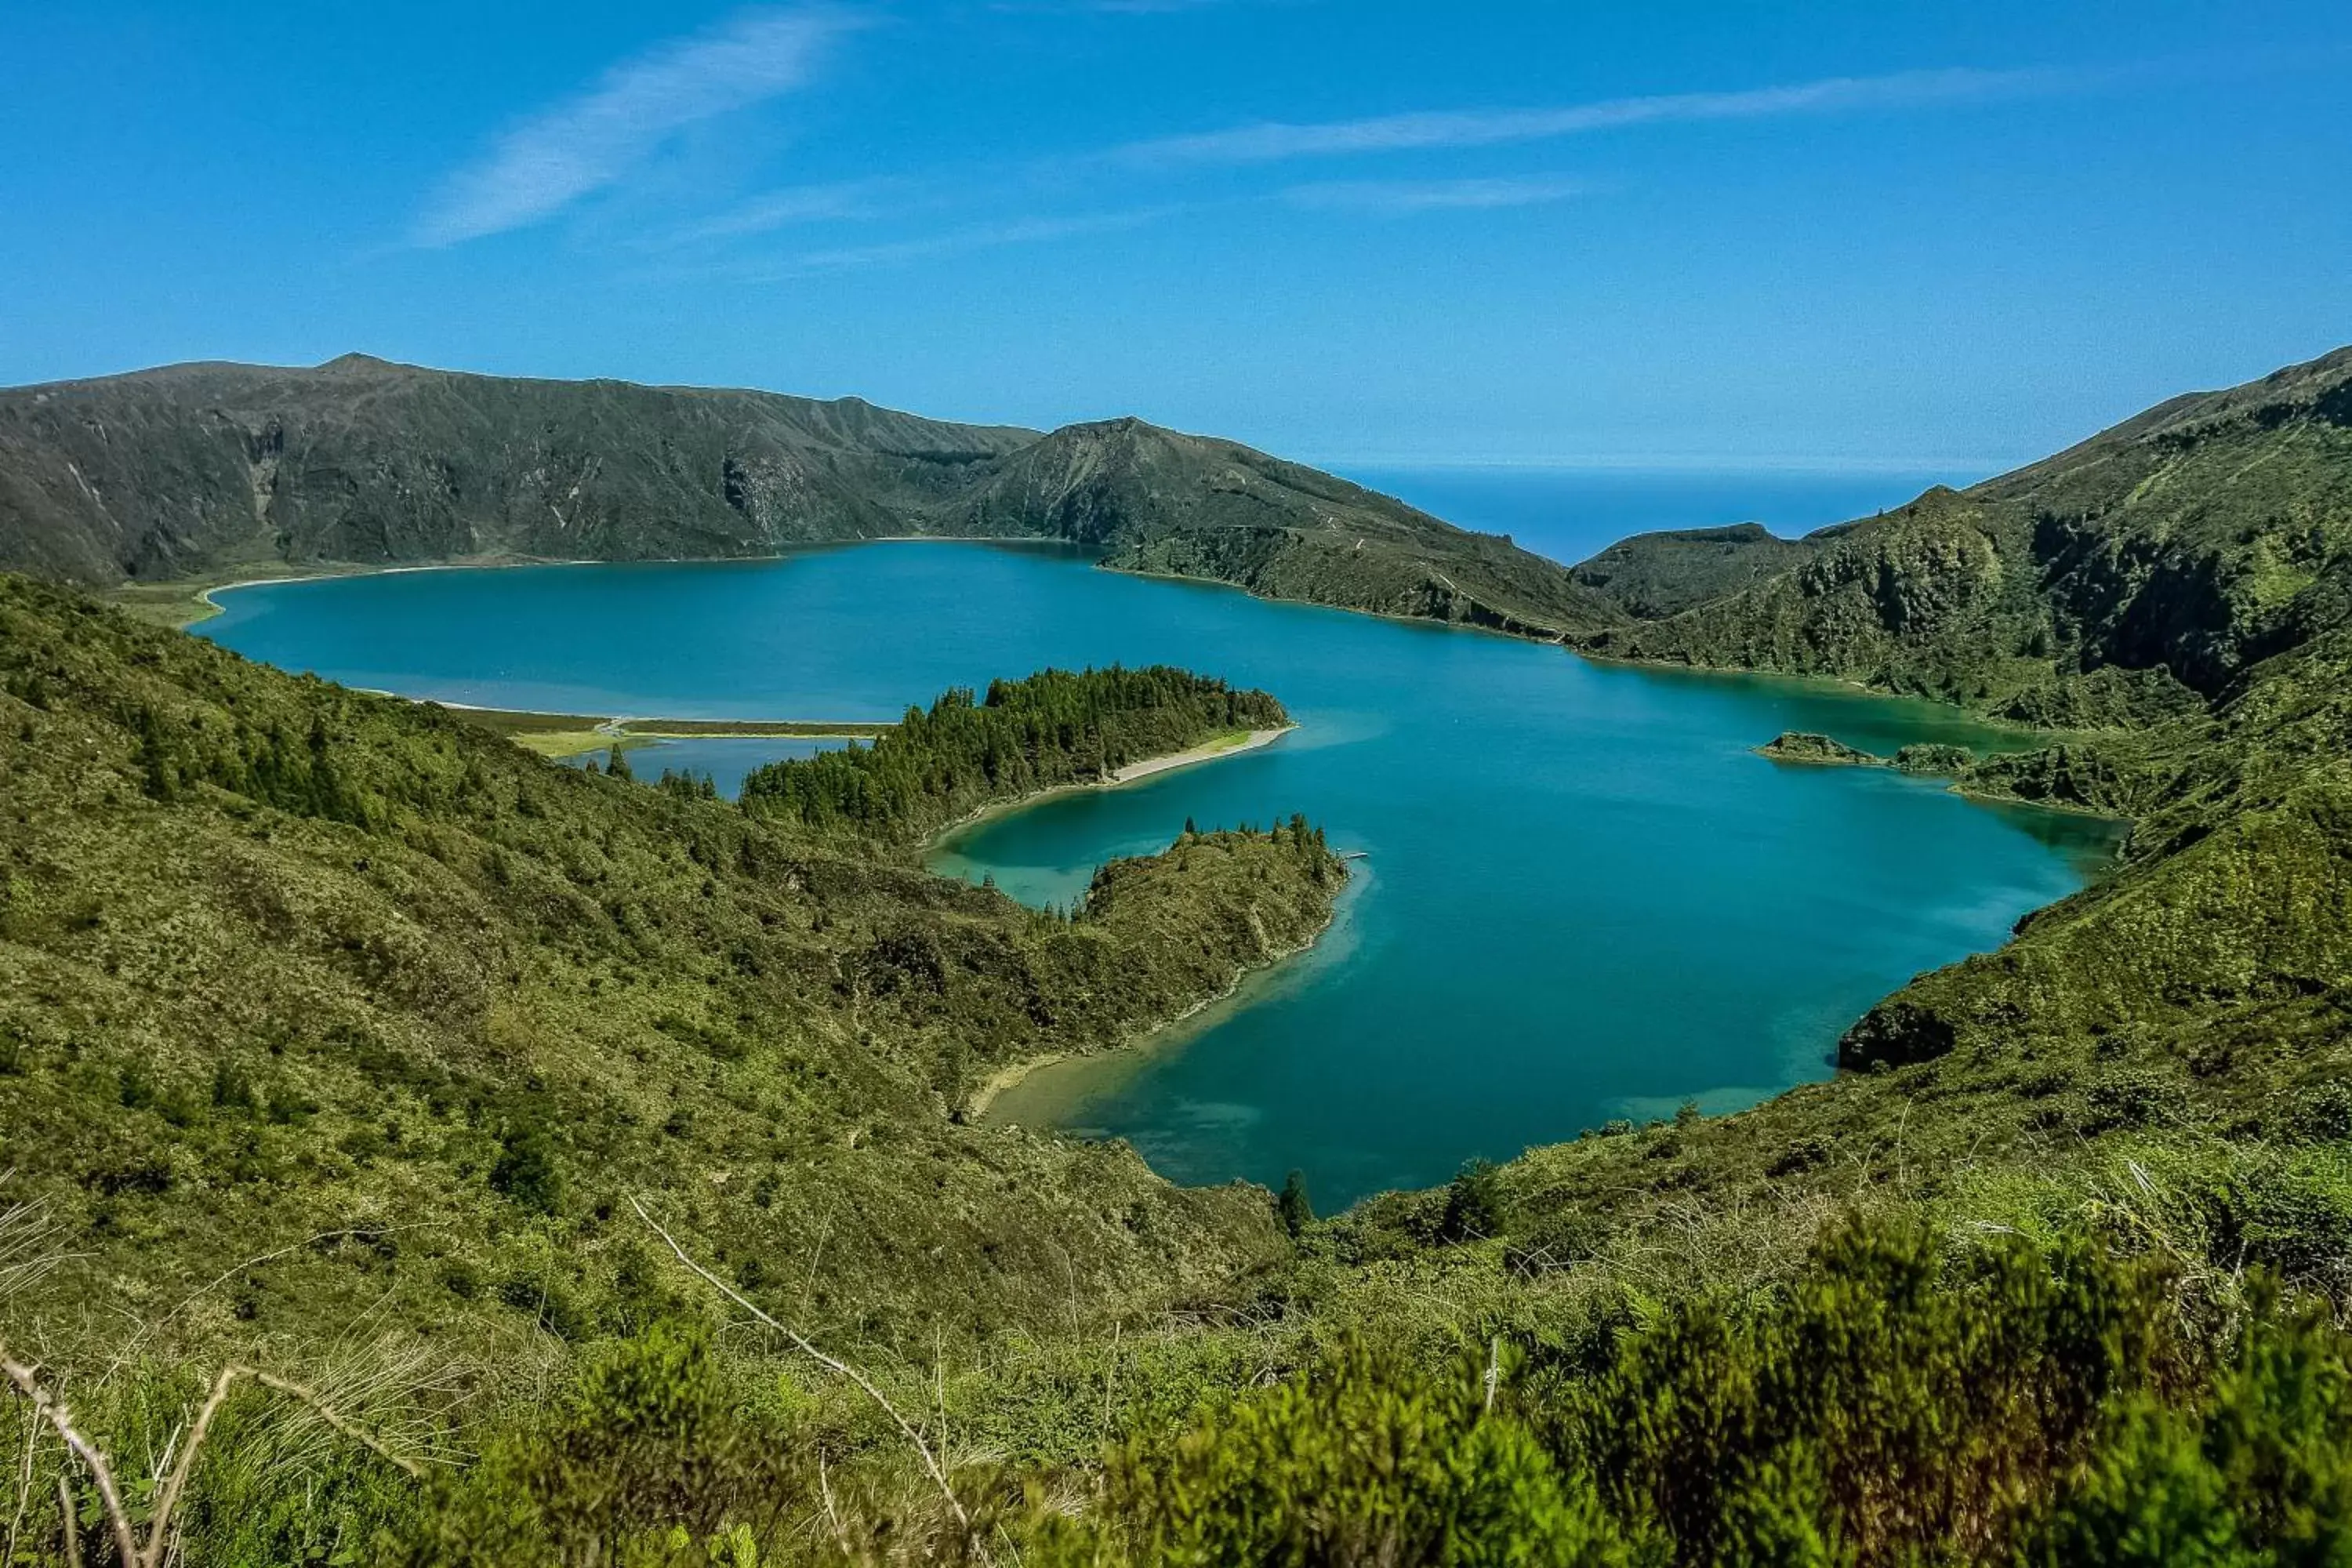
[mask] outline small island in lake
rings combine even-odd
[[[1786,731],[1758,749],[1758,753],[1779,762],[1821,765],[1887,767],[1906,773],[1928,774],[1960,774],[1978,760],[1968,748],[1952,744],[1925,742],[1904,745],[1889,758],[1840,742],[1827,735],[1810,731]]]

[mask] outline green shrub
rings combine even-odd
[[[2298,1136],[2314,1142],[2336,1142],[2352,1140],[2352,1085],[2334,1079],[2306,1087],[2295,1100],[2290,1117],[2290,1128]]]
[[[551,1215],[560,1207],[562,1192],[562,1176],[555,1163],[551,1143],[544,1131],[535,1124],[510,1125],[501,1132],[500,1152],[488,1175],[489,1185],[527,1212]]]
[[[1492,1162],[1482,1158],[1466,1163],[1450,1184],[1439,1232],[1441,1239],[1453,1244],[1501,1235],[1505,1221],[1505,1200],[1498,1171]]]
[[[1939,1238],[1916,1226],[1853,1225],[1831,1236],[1786,1299],[1751,1315],[1708,1297],[1675,1306],[1654,1328],[1629,1339],[1604,1376],[1570,1384],[1550,1400],[1550,1441],[1565,1463],[1591,1469],[1616,1517],[1671,1537],[1678,1562],[1749,1561],[1751,1528],[1785,1537],[1790,1520],[1759,1521],[1763,1502],[1800,1479],[1818,1499],[1810,1510],[1819,1540],[1869,1563],[1950,1549],[1973,1561],[2003,1542],[2020,1503],[2075,1467],[2096,1441],[2109,1401],[2151,1387],[2176,1358],[2159,1272],[2118,1265],[2090,1248],[2000,1247],[1948,1269]]]
[[[1590,1486],[1561,1476],[1524,1425],[1507,1413],[1484,1411],[1478,1375],[1465,1367],[1450,1378],[1424,1378],[1351,1342],[1316,1373],[1244,1404],[1163,1449],[1134,1444],[1112,1457],[1102,1510],[1086,1521],[1047,1521],[1030,1562],[1043,1565],[1135,1563],[1203,1568],[1305,1564],[1550,1565],[1622,1561]]]
[[[802,1495],[798,1439],[789,1427],[752,1417],[700,1329],[662,1322],[634,1338],[604,1343],[588,1356],[552,1408],[491,1434],[473,1465],[442,1479],[390,1554],[421,1567],[686,1561],[677,1548],[724,1537],[747,1521],[772,1531],[785,1500]]]
[[[2020,1556],[2028,1564],[2197,1568],[2201,1565],[2336,1563],[2352,1560],[2352,1379],[2344,1336],[2320,1310],[2283,1310],[2260,1291],[2231,1356],[2192,1407],[2174,1410],[2145,1397],[2133,1401],[2101,1451],[2029,1531]]]
[[[1313,1221],[1314,1215],[1303,1173],[1296,1170],[1290,1172],[1276,1199],[1277,1215],[1287,1234],[1296,1241]]]

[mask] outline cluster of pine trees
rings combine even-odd
[[[208,736],[201,721],[176,723],[144,704],[130,716],[129,726],[139,740],[137,758],[146,795],[167,805],[193,785],[209,784],[298,814],[364,826],[372,819],[368,801],[339,773],[324,717],[314,717],[304,742],[293,742],[282,724],[215,730]]]
[[[1234,689],[1223,681],[1169,667],[1076,671],[1049,669],[1018,681],[995,680],[981,699],[969,688],[951,689],[927,710],[910,708],[899,725],[869,745],[772,763],[747,775],[740,797],[746,811],[796,818],[817,828],[844,828],[873,837],[898,840],[915,838],[978,806],[1066,784],[1095,782],[1132,763],[1188,749],[1223,734],[1281,727],[1289,721],[1280,703],[1264,691]]]

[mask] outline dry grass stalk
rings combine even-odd
[[[81,1568],[80,1547],[75,1525],[77,1508],[68,1475],[61,1468],[57,1476],[65,1557],[69,1568]]]
[[[16,1503],[5,1540],[5,1551],[0,1551],[0,1568],[14,1568],[17,1541],[30,1504],[35,1471],[35,1462],[41,1426],[38,1417],[28,1413],[25,1449],[16,1489]]]
[[[58,1228],[45,1199],[16,1202],[0,1208],[0,1301],[29,1288],[71,1257],[58,1243]]]

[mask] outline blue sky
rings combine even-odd
[[[1593,5],[1288,0],[844,0],[824,5],[77,3],[0,9],[0,382],[46,380],[195,357],[310,363],[347,351],[501,374],[753,385],[1041,426],[1129,412],[1314,459],[1979,467],[2036,455],[2178,390],[2234,382],[2352,340],[2352,8],[2336,4]]]

